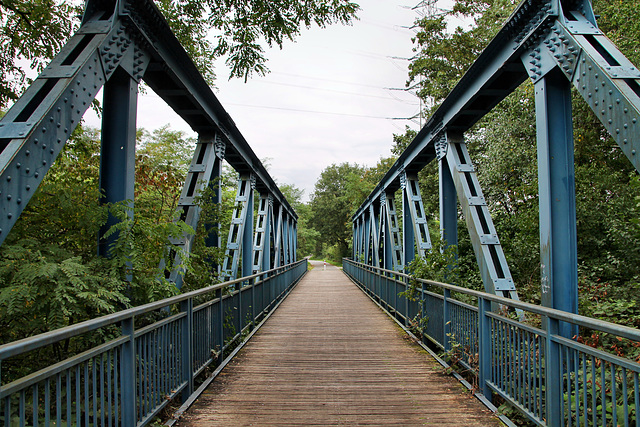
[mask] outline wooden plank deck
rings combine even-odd
[[[418,346],[338,269],[328,266],[325,272],[320,264],[308,274],[241,352],[221,373],[179,422],[179,426],[316,425],[391,425],[402,426],[421,425],[498,426],[500,421],[451,377],[443,374],[441,366]]]

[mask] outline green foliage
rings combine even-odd
[[[195,0],[156,0],[155,3],[165,16],[169,25],[206,80],[211,84],[215,79],[214,61],[223,56],[231,70],[230,77],[248,78],[253,74],[264,75],[267,71],[264,45],[283,47],[285,40],[294,40],[301,32],[303,27],[315,25],[323,28],[334,23],[350,24],[360,7],[349,0],[315,0],[311,1],[291,0],[264,1],[218,0],[199,1]],[[18,0],[0,0],[0,20],[3,24],[0,30],[0,109],[4,108],[23,91],[30,82],[19,65],[20,60],[27,60],[39,73],[55,55],[79,26],[82,8],[77,0],[39,0],[26,2]]]
[[[25,86],[31,82],[24,70],[21,62],[26,60],[31,68],[41,72],[47,63],[62,47],[70,35],[76,30],[80,22],[74,17],[81,14],[77,2],[68,1],[42,0],[25,1],[19,0],[0,0],[0,52],[0,109],[5,108],[11,101],[16,99]]]

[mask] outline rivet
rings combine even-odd
[[[46,160],[43,160],[42,164],[45,165],[47,164]]]
[[[25,170],[26,174],[29,174],[30,173],[30,169],[28,168]]]
[[[52,149],[54,148],[50,149],[50,153],[53,154],[54,153],[54,149]]]
[[[30,155],[30,151],[28,150],[26,150],[25,155],[28,156]]]
[[[11,180],[11,176],[8,176],[6,180],[8,181],[6,182],[10,182]]]
[[[47,146],[45,145],[47,144],[42,144],[42,149],[45,150]]]
[[[11,219],[12,217],[12,213],[8,213],[7,217],[9,218],[7,219]]]
[[[30,185],[27,185],[26,188],[27,191],[30,191],[31,188]]]
[[[42,129],[42,133],[46,133],[47,130],[44,126]]]
[[[19,199],[21,198],[17,199],[16,203],[19,205],[21,204],[21,199]]]
[[[616,134],[620,134],[620,129],[616,129]]]
[[[632,150],[631,153],[633,155],[637,154],[636,153],[636,150]]]
[[[7,198],[8,202],[9,201],[12,199],[12,195],[8,195]]]
[[[21,163],[17,163],[16,166],[17,169],[20,169],[21,165]]]
[[[628,139],[624,139],[623,142],[624,144],[628,144]]]
[[[624,129],[628,129],[628,125],[626,122],[624,125]]]
[[[34,175],[35,178],[38,178],[39,176],[39,172],[35,172]]]

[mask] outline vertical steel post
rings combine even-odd
[[[122,344],[120,369],[121,387],[121,409],[122,425],[133,426],[137,425],[136,400],[136,358],[134,324],[134,318],[128,318],[122,321],[122,335],[130,338]]]
[[[479,379],[479,384],[480,390],[487,399],[491,400],[491,390],[487,383],[491,378],[491,333],[491,322],[487,314],[491,312],[491,302],[483,298],[478,298],[478,333]]]
[[[254,174],[250,179],[250,187],[246,190],[249,192],[248,196],[245,222],[243,231],[241,252],[242,256],[242,272],[239,277],[248,276],[252,274],[253,264],[253,238],[254,216],[254,193],[256,183]]]
[[[538,154],[539,198],[542,304],[549,307],[577,314],[578,306],[577,245],[573,140],[573,133],[571,111],[571,84],[559,69],[555,69],[535,84]],[[570,338],[577,333],[577,327],[564,323],[560,323],[560,335]]]
[[[546,402],[546,419],[549,426],[558,426],[562,425],[562,409],[563,403],[562,384],[563,378],[560,361],[560,346],[552,337],[559,334],[560,323],[558,320],[547,317],[546,322],[546,341],[545,349],[546,353],[545,358],[546,368],[546,385],[545,389],[546,393],[545,404]]]
[[[457,221],[457,196],[454,181],[446,157],[443,157],[439,162],[439,187],[440,209],[440,225],[441,237],[447,247],[452,246],[457,246],[458,242]]]
[[[190,298],[180,303],[180,311],[187,314],[182,324],[182,346],[180,350],[181,352],[182,366],[182,380],[186,382],[186,386],[183,390],[181,395],[182,403],[186,401],[193,392],[194,388],[193,377],[193,352],[192,350],[193,342],[192,338],[193,334],[193,300]]]
[[[449,300],[451,297],[451,291],[448,289],[443,289],[443,337],[444,337],[443,341],[444,351],[447,352],[451,350],[451,341],[454,339],[451,335],[451,326],[450,305]]]
[[[130,200],[132,204],[134,197],[135,163],[136,122],[138,84],[126,71],[118,68],[104,86],[102,132],[99,187],[103,192],[101,203],[115,203]],[[112,234],[109,238],[104,238],[105,233],[114,225],[119,222],[110,214],[107,223],[101,227],[99,234],[98,255],[108,256],[110,248],[117,239],[117,234]],[[128,214],[133,216],[133,209]]]
[[[211,202],[216,205],[220,206],[222,199],[221,185],[222,167],[226,146],[219,136],[216,136],[215,147],[215,158],[209,181],[209,188],[213,191],[213,196]],[[222,244],[220,234],[221,207],[218,207],[217,212],[216,224],[211,224],[205,239],[205,244],[209,247],[221,248]],[[219,271],[221,266],[217,265],[213,265],[212,267]]]

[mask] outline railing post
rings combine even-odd
[[[546,317],[546,343],[545,366],[546,372],[545,379],[547,420],[547,424],[551,426],[560,426],[563,418],[562,413],[563,400],[562,391],[562,375],[560,363],[560,345],[554,341],[553,336],[559,334],[559,321],[550,317]]]
[[[490,319],[487,315],[491,310],[491,302],[483,298],[478,298],[478,341],[479,375],[479,386],[482,393],[487,399],[491,400],[491,390],[487,383],[491,378],[491,366],[492,362],[491,357],[491,323]]]
[[[223,356],[224,342],[224,321],[223,298],[223,289],[221,288],[216,291],[216,293],[219,299],[218,304],[218,319],[216,333],[217,334],[216,341],[219,345],[219,352],[218,359],[216,362],[217,366],[221,364],[224,358]]]
[[[187,314],[183,322],[182,333],[182,348],[180,349],[182,361],[182,375],[183,381],[186,381],[186,386],[182,392],[182,402],[185,402],[193,392],[193,368],[192,353],[193,319],[193,300],[190,298],[180,303],[180,311]]]
[[[451,350],[451,330],[450,307],[449,300],[451,296],[451,293],[449,289],[444,289],[443,310],[443,339],[444,351],[447,352]]]
[[[122,345],[122,351],[120,368],[121,384],[122,426],[135,426],[137,422],[136,405],[136,364],[135,345],[134,322],[134,318],[129,318],[122,321],[121,329],[123,336],[127,336],[130,338]]]

